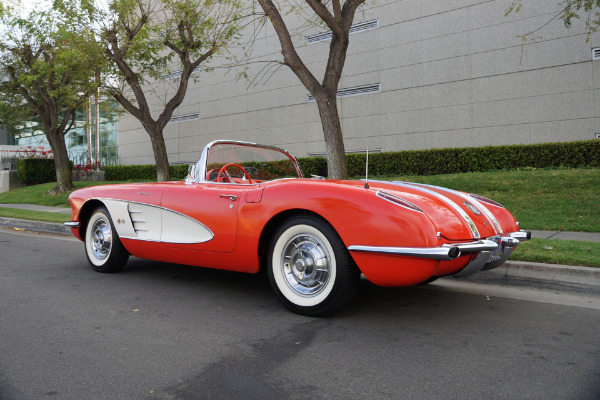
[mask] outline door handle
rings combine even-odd
[[[221,194],[220,193],[220,197],[224,198],[228,198],[232,201],[236,201],[238,197],[237,195]]]

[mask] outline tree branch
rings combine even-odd
[[[306,0],[306,2],[313,10],[327,25],[334,35],[338,36],[343,34],[343,32],[340,23],[333,14],[332,15],[325,5],[321,1],[317,0]],[[341,11],[339,10],[339,14],[337,14],[341,16]],[[338,7],[339,8],[339,1],[337,1]],[[334,3],[334,11],[336,7]]]
[[[284,62],[297,76],[307,89],[314,95],[323,90],[322,86],[303,62],[297,53],[293,43],[289,32],[281,15],[271,0],[257,0],[265,13],[271,21],[280,40]]]

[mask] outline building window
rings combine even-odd
[[[366,94],[370,94],[377,93],[381,92],[381,87],[380,83],[375,83],[377,84],[372,84],[343,89],[338,89],[336,96],[337,98],[341,98],[361,95]],[[308,102],[316,102],[315,97],[308,93]]]
[[[360,23],[354,25],[350,28],[349,33],[352,34],[378,28],[379,26],[378,20],[369,21]],[[308,36],[306,40],[307,45],[329,40],[332,38],[332,33],[329,29],[329,31],[322,32],[314,35]]]

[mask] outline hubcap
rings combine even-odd
[[[93,254],[96,259],[100,260],[104,260],[110,253],[112,242],[112,233],[110,225],[107,220],[103,219],[98,219],[94,224],[91,230],[91,249]]]
[[[326,247],[324,243],[317,237],[311,234],[300,234],[291,238],[284,246],[281,262],[281,268],[287,284],[293,291],[300,295],[308,297],[313,296],[321,292],[328,282],[330,277],[331,259]]]

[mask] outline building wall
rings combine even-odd
[[[566,30],[560,21],[553,22],[535,34],[533,40],[522,41],[518,36],[535,30],[556,15],[558,1],[528,0],[521,12],[504,17],[511,0],[389,0],[370,3],[356,15],[355,23],[377,19],[380,27],[352,35],[340,89],[380,82],[381,93],[344,98],[338,102],[347,151],[360,151],[367,148],[385,151],[566,141],[593,139],[600,128],[600,62],[592,61],[591,48],[600,47],[600,34],[592,35],[587,43],[583,23]],[[192,162],[197,160],[204,145],[212,140],[225,138],[279,145],[299,156],[326,152],[316,104],[308,102],[307,91],[286,67],[262,70],[265,64],[251,63],[247,74],[256,81],[235,80],[235,71],[227,73],[220,69],[197,75],[198,82],[191,85],[186,98],[175,114],[179,116],[198,114],[198,119],[167,125],[165,137],[171,162]],[[122,164],[154,163],[148,135],[132,116],[123,115],[119,125],[119,159]],[[320,31],[302,28],[303,35],[296,37],[300,55],[307,61],[315,76],[321,79],[328,53],[329,41],[306,45],[306,36]],[[253,46],[253,61],[281,59],[279,43],[271,27],[267,27]],[[156,113],[162,107],[157,97],[154,104]],[[303,21],[297,20],[293,23],[300,27]]]

